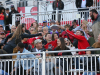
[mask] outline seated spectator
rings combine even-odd
[[[78,26],[77,20],[73,20],[72,25],[70,28],[70,31],[74,29]]]
[[[26,61],[25,59],[23,63],[23,60],[21,60],[21,63],[18,61],[15,62],[14,68],[12,72],[11,71],[11,75],[13,71],[14,72],[13,75],[15,75],[15,72],[16,74],[17,75],[19,75],[19,69],[20,71],[20,75],[23,75],[23,68],[24,70],[24,75],[29,74],[32,67],[34,67],[34,61],[32,59],[31,63],[31,67],[30,64],[30,60]],[[23,43],[18,43],[17,47],[18,53],[31,53],[27,50],[26,50]],[[27,54],[29,55],[20,55],[22,56],[18,55],[17,54],[17,59],[23,58],[21,59],[26,58],[34,58],[36,57],[32,54]],[[37,62],[39,61],[35,60],[35,66],[39,63]],[[20,69],[18,67],[20,66],[18,64],[20,63],[21,64]],[[15,71],[17,67],[17,71],[16,73]],[[24,67],[23,65],[24,62]],[[27,65],[28,63],[28,67]]]
[[[34,27],[30,27],[29,30],[32,35],[35,30],[35,28]]]
[[[99,33],[98,40],[98,41],[91,46],[94,48],[100,48],[100,35]],[[100,51],[95,51],[96,54],[100,54]]]
[[[66,30],[67,34],[68,34],[72,36],[76,39],[78,40],[78,49],[85,49],[90,46],[88,42],[84,36],[84,32],[79,30],[76,31],[76,35],[70,31],[68,30]],[[85,51],[83,51],[81,52],[77,53],[80,55],[85,54]]]
[[[48,27],[43,27],[43,35],[45,36],[48,32]]]
[[[31,25],[31,27],[32,27],[37,31],[38,30],[38,26],[39,26],[37,22],[33,22]]]
[[[58,34],[57,33],[53,33],[52,36],[52,41],[59,39],[58,38]]]
[[[39,25],[38,27],[38,31],[44,30],[42,28],[42,25]]]
[[[57,40],[57,48],[56,46],[55,51],[60,50],[71,50],[67,47],[66,47],[65,43],[64,38],[60,38],[58,39]],[[66,52],[68,53],[65,52],[61,53],[63,52],[59,53],[55,53],[56,56],[62,56],[67,55],[71,55],[71,52]]]
[[[51,27],[47,25],[47,21],[45,19],[43,22],[43,27],[48,27],[49,30],[50,28]]]
[[[65,26],[65,31],[63,31],[62,33],[62,37],[64,38],[68,38],[72,43],[74,41],[74,37],[66,33],[66,30],[69,30],[70,29],[70,25],[68,24],[66,25]],[[72,31],[71,30],[71,32],[72,32]]]
[[[72,44],[70,40],[67,38],[64,39],[65,43],[66,47],[67,47],[71,50],[75,50],[75,48]],[[74,54],[75,56],[76,52],[71,52],[73,56]]]
[[[34,42],[34,48],[30,51],[33,52],[41,52],[46,51],[45,47],[44,49],[42,45],[42,40],[38,39],[37,38]],[[38,55],[40,55],[39,53]]]
[[[45,35],[45,38],[48,44],[49,43],[52,41],[52,34],[48,33]]]

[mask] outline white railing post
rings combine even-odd
[[[12,25],[15,25],[15,14],[12,14]]]
[[[42,63],[42,75],[45,75],[45,64],[46,56],[45,52],[43,52],[43,56]]]
[[[56,21],[58,21],[58,8],[56,11]]]

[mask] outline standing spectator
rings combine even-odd
[[[70,28],[70,30],[71,30],[75,29],[78,25],[77,20],[73,20],[72,25]]]
[[[85,49],[90,46],[88,42],[84,36],[84,32],[79,30],[77,30],[76,35],[70,31],[68,30],[66,30],[67,33],[72,36],[76,39],[78,40],[78,49]],[[81,51],[83,52],[79,52],[79,55],[84,55],[85,53],[85,51]]]
[[[14,48],[15,48],[18,43],[21,42],[22,39],[25,38],[30,38],[35,37],[43,34],[39,33],[40,34],[31,34],[33,35],[27,34],[25,33],[23,29],[24,27],[24,25],[18,25],[18,26],[15,32],[7,36],[4,43],[5,45],[3,48],[3,49],[9,53],[12,53]],[[11,39],[6,45],[6,42],[7,42],[10,37]]]
[[[89,12],[86,12],[90,10],[89,9],[88,7],[91,7],[93,4],[93,0],[76,0],[76,7],[78,8],[79,14],[80,14],[82,18],[83,15],[81,14],[84,14],[84,19],[87,21],[88,20]],[[79,17],[79,24],[80,26],[81,19]],[[84,13],[79,11],[86,11]],[[82,9],[81,10],[81,8],[82,8]]]
[[[47,21],[45,19],[43,22],[43,27],[48,27],[49,30],[50,28],[51,27],[47,25]]]
[[[63,4],[62,0],[55,0],[52,5],[54,11],[53,12],[54,15],[52,15],[52,20],[55,20],[56,16],[55,17],[56,11],[54,10],[58,10],[58,16],[57,14],[58,18],[58,21],[62,20],[61,19],[61,12],[64,8],[64,2]]]
[[[15,9],[14,5],[11,5],[11,12],[9,14],[9,24],[12,24],[12,14],[16,13],[20,13],[16,10]]]
[[[3,27],[4,30],[6,19],[6,17],[4,11],[5,13],[5,8],[4,7],[0,7],[0,23]]]
[[[9,8],[6,8],[5,12],[6,14],[5,13],[6,17],[6,21],[5,26],[5,30],[10,30],[9,27],[9,17],[8,19],[9,13]]]
[[[98,15],[98,13],[95,9],[91,9],[93,10],[90,10],[90,16],[93,21],[92,29],[92,33],[93,31],[95,41],[97,42],[97,39],[100,32],[100,15]]]
[[[38,61],[35,59],[35,62],[32,60],[32,61],[29,60],[27,59],[28,61],[25,60],[23,61],[22,59],[21,62],[17,61],[15,62],[14,68],[12,72],[14,72],[13,74],[15,75],[15,74],[17,75],[19,75],[19,70],[20,70],[20,75],[23,75],[23,69],[24,69],[24,75],[29,74],[30,73],[30,71],[34,67],[35,70],[35,67],[34,66],[37,66],[38,63]],[[23,43],[18,43],[17,47],[18,53],[32,53],[25,49],[24,44]],[[35,56],[33,54],[23,55],[20,56],[20,55],[17,55],[17,59],[21,59],[21,58],[23,59],[23,58],[35,58]],[[20,69],[18,68],[19,66],[18,64],[20,63],[21,64]],[[17,74],[16,73],[15,71],[17,67]],[[31,65],[30,65],[30,62],[31,62]],[[24,66],[23,66],[23,63],[24,63]],[[36,64],[34,65],[34,63]],[[27,66],[27,64],[29,65]],[[30,69],[31,68],[31,69]],[[12,73],[11,74],[12,74]]]

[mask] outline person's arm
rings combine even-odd
[[[30,38],[38,36],[42,36],[42,34],[40,33],[36,34],[31,34],[33,35],[29,34],[22,34],[21,37],[24,38]]]
[[[4,42],[5,45],[6,43],[8,40],[8,39],[12,37],[13,33],[12,33],[10,34],[6,37],[6,38]]]
[[[67,33],[72,36],[78,40],[83,40],[84,38],[83,37],[85,36],[76,35],[72,32],[68,30],[66,30]]]

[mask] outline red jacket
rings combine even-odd
[[[63,39],[64,38],[68,38],[69,35],[70,40],[69,38],[69,40],[73,43],[74,39],[74,37],[68,34],[68,36],[67,35],[66,31],[63,31],[62,34]],[[70,32],[72,32],[71,30]]]
[[[49,44],[48,42],[44,47],[45,49],[49,49],[48,48],[50,44],[52,46],[52,50],[54,50],[57,46],[57,40],[53,41],[52,40]]]
[[[85,49],[90,46],[88,42],[84,36],[79,35],[75,35],[75,34],[68,30],[67,31],[68,35],[69,34],[78,40],[78,49]],[[81,51],[83,52],[79,52],[79,55],[85,54],[85,51]]]

